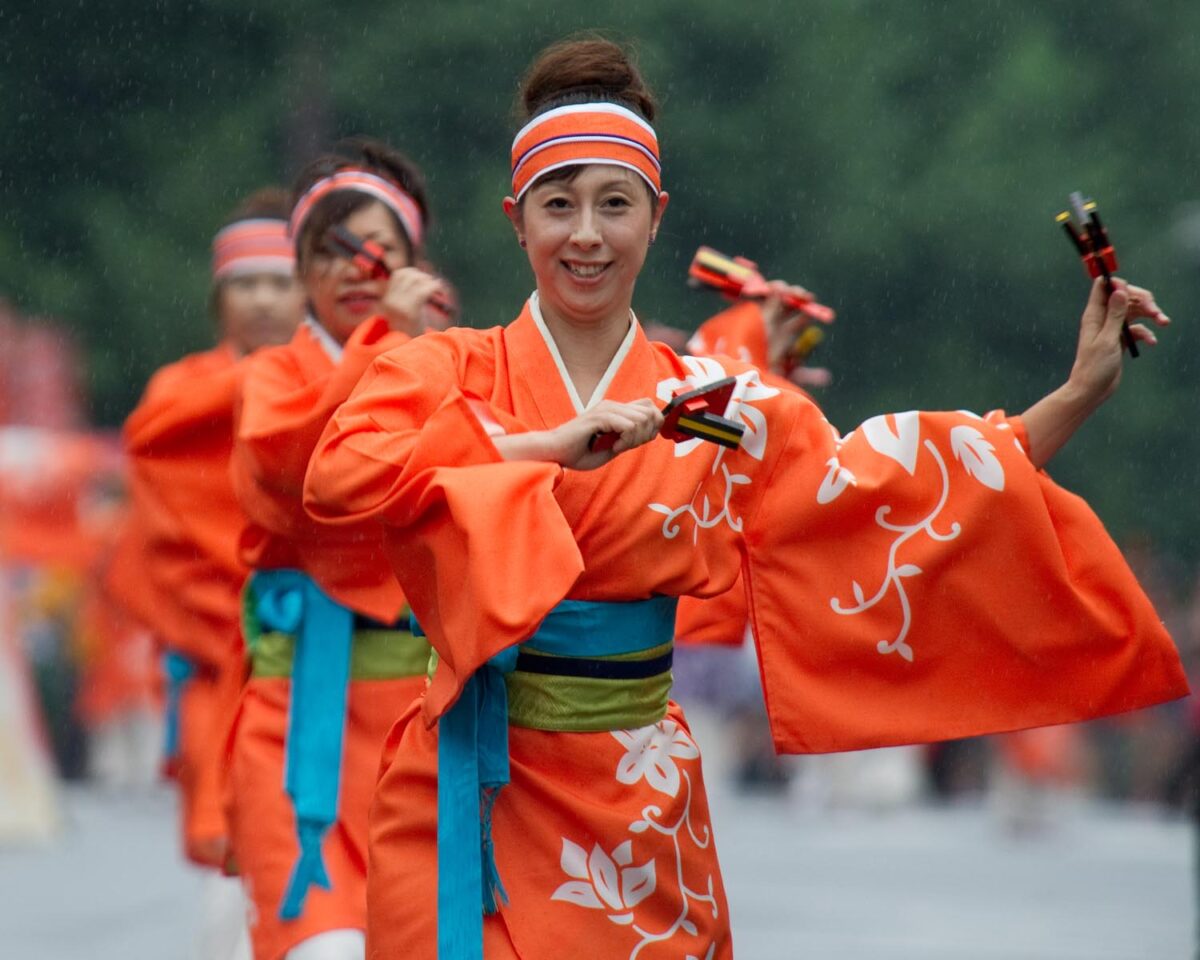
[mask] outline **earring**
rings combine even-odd
[[[519,246],[522,248],[526,248],[527,244],[525,237],[519,237]]]
[[[652,234],[649,238],[649,244],[650,246],[654,245],[654,244],[656,240],[656,235]]]

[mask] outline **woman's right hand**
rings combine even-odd
[[[663,416],[656,403],[648,398],[629,402],[603,401],[570,421],[547,432],[549,459],[571,469],[588,470],[601,466],[620,454],[649,442],[657,436],[663,422]],[[614,445],[606,450],[590,450],[589,446],[594,436],[612,432],[619,435]]]
[[[389,277],[387,287],[379,303],[380,312],[387,318],[390,328],[413,337],[418,336],[425,328],[423,316],[426,303],[442,289],[442,280],[416,267],[405,267],[395,270]]]

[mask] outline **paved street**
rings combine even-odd
[[[794,958],[859,960],[1183,960],[1189,957],[1192,918],[1188,826],[1152,813],[1079,805],[1059,813],[1057,827],[1035,838],[1013,839],[986,808],[910,808],[886,813],[802,811],[787,798],[739,798],[714,784],[715,828],[730,897],[739,960]],[[194,930],[198,876],[176,860],[171,796],[164,791],[121,799],[90,790],[66,793],[67,830],[51,847],[0,851],[0,929],[3,933],[2,957],[45,960],[190,960],[180,942]]]

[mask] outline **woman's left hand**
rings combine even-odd
[[[1151,291],[1114,277],[1112,294],[1107,296],[1103,278],[1096,278],[1082,317],[1076,357],[1068,383],[1095,404],[1102,402],[1116,390],[1122,375],[1123,324],[1129,323],[1130,335],[1138,342],[1151,346],[1157,344],[1157,338],[1152,330],[1144,324],[1133,321],[1145,319],[1160,327],[1166,327],[1171,321],[1158,306]]]
[[[784,298],[793,295],[807,299],[812,295],[803,287],[788,284],[783,281],[775,280],[768,283],[768,291],[762,302],[762,314],[767,333],[768,364],[771,372],[781,376],[787,376],[791,369],[790,355],[794,344],[801,331],[814,321],[802,311],[788,306]]]

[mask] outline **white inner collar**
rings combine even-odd
[[[567,370],[557,345],[545,322],[540,310],[538,294],[535,290],[529,297],[530,312],[536,326],[545,342],[577,414],[581,414],[601,401],[625,358],[631,349],[636,336],[638,321],[632,310],[630,312],[630,326],[628,332],[615,353],[607,369],[586,404],[582,400]]]
[[[335,365],[340,363],[344,352],[344,347],[310,314],[305,317],[304,323],[310,330],[320,345]]]

